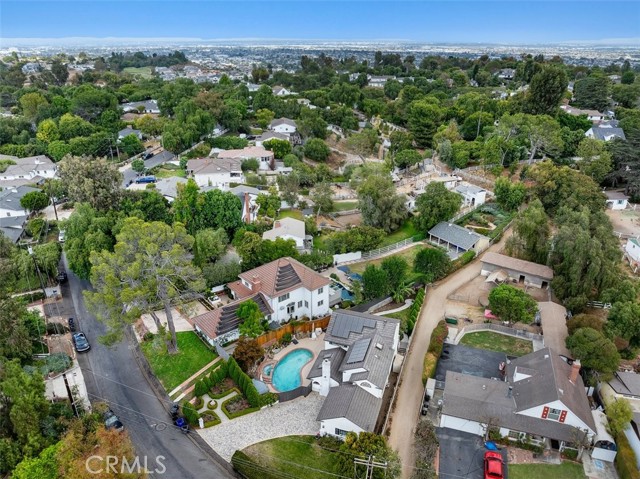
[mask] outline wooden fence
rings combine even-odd
[[[305,397],[309,395],[312,390],[312,384],[310,383],[306,386],[301,386],[297,388],[290,391],[278,393],[279,401],[284,402],[292,400],[297,398],[303,396]]]
[[[325,329],[328,325],[330,320],[330,316],[317,320],[299,323],[289,323],[273,331],[264,334],[256,338],[258,344],[262,346],[268,343],[273,342],[280,341],[284,335],[288,333],[292,335],[295,333],[310,333],[318,328]]]

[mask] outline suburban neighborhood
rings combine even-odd
[[[0,478],[125,477],[307,478],[497,479],[640,479],[640,82],[638,49],[590,49],[564,45],[467,47],[380,43],[246,44],[152,46],[116,42],[107,46],[19,47],[0,41]]]

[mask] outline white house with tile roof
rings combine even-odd
[[[312,389],[326,398],[317,418],[321,425],[320,434],[343,438],[349,432],[374,432],[381,414],[382,400],[397,350],[399,338],[399,320],[346,310],[335,310],[325,333],[325,350],[318,355],[307,376],[312,382]]]
[[[264,295],[268,304],[273,311],[270,318],[270,322],[280,324],[293,319],[305,317],[311,318],[324,317],[330,313],[329,302],[329,290],[330,280],[304,265],[291,257],[284,257],[240,274],[238,280],[227,285],[234,299],[245,299],[259,292]]]

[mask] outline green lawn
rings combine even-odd
[[[294,209],[290,209],[288,210],[281,210],[278,215],[278,219],[287,218],[292,218],[304,221],[304,217],[302,211],[300,210]]]
[[[396,231],[386,236],[382,243],[380,247],[390,245],[412,237],[419,234],[412,220],[410,218]]]
[[[214,359],[217,355],[208,348],[194,332],[177,332],[177,339],[179,352],[174,355],[168,355],[163,339],[156,335],[153,341],[146,341],[141,343],[141,347],[154,373],[162,383],[168,392],[172,390]]]
[[[521,356],[532,352],[533,350],[531,341],[521,339],[489,331],[482,331],[478,332],[470,333],[464,335],[459,343],[469,346],[492,351],[501,352],[513,356]]]
[[[415,257],[419,251],[425,247],[421,242],[412,247],[402,250],[395,254],[384,257],[358,263],[350,264],[349,268],[352,272],[361,274],[365,269],[368,264],[372,264],[379,266],[382,262],[385,259],[392,256],[396,256],[404,258],[409,263],[410,272],[407,278],[408,281],[413,276],[412,271],[413,264]]]
[[[123,69],[123,73],[129,73],[129,74],[141,76],[143,78],[152,78],[152,71],[151,67],[127,67]]]
[[[173,177],[177,177],[186,178],[186,171],[178,168],[179,169],[160,167],[156,167],[158,168],[154,168],[154,173],[153,171],[154,176],[159,179]]]
[[[358,207],[358,201],[335,201],[334,204],[333,211],[338,212],[351,210],[359,208]]]
[[[564,462],[560,465],[542,464],[517,464],[508,466],[508,474],[510,479],[547,479],[551,478],[556,479],[585,479],[583,465],[570,462]]]
[[[243,450],[253,461],[277,475],[276,471],[282,473],[282,477],[293,477],[309,479],[326,479],[335,477],[336,471],[337,454],[319,447],[314,436],[288,436],[270,440],[255,444]],[[246,468],[243,472],[250,479],[261,479],[265,474],[256,469]]]

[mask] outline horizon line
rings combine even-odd
[[[3,46],[2,44],[10,43],[21,44],[19,43],[54,42],[59,43],[85,41],[98,41],[102,43],[111,41],[126,42],[227,42],[261,42],[270,41],[275,42],[294,41],[304,43],[361,43],[365,44],[374,43],[393,43],[433,45],[516,46],[565,46],[569,45],[596,46],[624,46],[635,45],[640,46],[640,37],[612,38],[585,40],[570,40],[550,42],[502,42],[490,41],[466,42],[427,40],[416,40],[401,38],[355,39],[333,39],[329,38],[321,39],[282,37],[241,37],[219,38],[185,37],[148,37],[114,36],[98,37],[86,36],[46,37],[0,37],[0,48],[10,48],[12,45]]]

